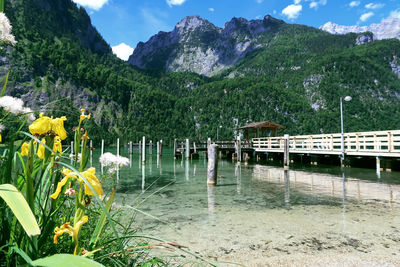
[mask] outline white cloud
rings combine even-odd
[[[133,53],[134,49],[128,45],[124,43],[122,43],[120,44],[112,47],[112,50],[115,55],[121,59],[126,61],[127,59],[128,61],[129,56]]]
[[[102,8],[109,0],[74,0],[72,1],[82,6],[87,7],[94,10],[98,10]]]
[[[349,6],[352,7],[356,7],[360,5],[360,1],[353,1],[349,3]]]
[[[294,19],[298,18],[302,9],[302,5],[298,5],[292,4],[282,10],[282,14],[286,16],[290,19]]]
[[[216,10],[214,8],[210,8],[208,9],[210,12],[214,12]]]
[[[256,0],[257,3],[260,4],[264,1],[262,0]]]
[[[296,5],[300,4],[301,0],[294,0],[294,4]]]
[[[327,4],[327,0],[321,0],[319,1],[312,1],[309,6],[311,8],[318,9],[319,6],[325,6]]]
[[[170,7],[174,5],[181,5],[187,0],[166,0],[167,3]]]
[[[372,12],[367,12],[369,13],[365,13],[360,16],[360,21],[364,22],[368,20],[368,19],[374,15],[374,13]]]
[[[389,17],[396,18],[400,19],[400,9],[395,10],[391,11]]]
[[[365,7],[365,8],[370,9],[379,9],[385,6],[385,4],[379,3],[368,3],[370,4],[366,4]]]

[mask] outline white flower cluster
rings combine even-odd
[[[129,165],[130,162],[128,158],[120,156],[113,155],[112,153],[108,152],[107,152],[100,156],[99,161],[103,166],[108,167],[109,167],[108,172],[111,173],[115,171],[121,166],[125,166]]]
[[[24,107],[24,104],[22,100],[18,98],[16,98],[9,96],[2,96],[4,97],[0,97],[0,107],[4,108],[5,110],[14,114],[26,114],[28,115],[28,119],[30,122],[35,120],[35,117],[32,110],[28,107]]]
[[[12,27],[10,22],[6,15],[2,12],[0,12],[0,40],[1,40],[8,43],[12,45],[14,45],[18,42],[14,39],[16,38],[11,34]]]
[[[5,126],[1,124],[0,125],[0,132],[4,131],[5,130]]]

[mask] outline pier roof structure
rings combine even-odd
[[[262,121],[260,122],[253,122],[240,127],[239,129],[244,131],[244,135],[246,139],[251,139],[250,134],[254,138],[264,137],[267,133],[268,136],[277,136],[277,134],[278,130],[286,128],[283,126],[278,124],[271,121]]]

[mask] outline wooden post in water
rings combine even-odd
[[[207,181],[207,185],[211,186],[215,186],[217,183],[218,160],[218,145],[214,144],[211,144],[208,148],[208,162]]]
[[[207,141],[207,151],[206,156],[208,159],[208,148],[210,147],[211,143],[211,138],[208,138]]]
[[[163,146],[163,140],[160,140],[160,156],[162,156]]]
[[[142,150],[141,141],[139,141],[138,146],[139,154],[141,154]]]
[[[152,155],[152,140],[150,140],[149,145],[149,155]]]
[[[174,149],[173,156],[174,154],[174,159],[176,159],[176,153],[177,145],[177,141],[175,137],[174,142]]]
[[[284,136],[284,169],[287,170],[289,169],[290,160],[289,151],[289,136],[290,135],[286,134]]]
[[[185,154],[186,160],[189,160],[190,158],[190,146],[189,139],[186,139],[186,147]]]
[[[133,150],[132,145],[132,141],[130,141],[129,144],[129,154],[132,154],[133,153],[132,148]]]
[[[160,153],[160,141],[157,141],[157,146],[156,144],[157,148],[156,147],[157,150],[157,154],[159,157]]]
[[[121,139],[117,138],[117,156],[121,155],[120,154],[120,140]]]
[[[90,167],[94,166],[93,165],[93,144],[91,139],[89,143],[90,158]]]
[[[145,144],[146,144],[145,136],[143,136],[142,141],[142,163],[144,166],[146,159],[146,148]]]
[[[239,135],[237,138],[237,160],[239,164],[242,160],[241,147],[241,140]]]
[[[130,167],[132,167],[132,160],[133,148],[132,141],[130,141],[129,144],[129,154],[130,158],[129,156],[130,163]]]
[[[104,153],[104,139],[102,139],[101,144],[101,155],[105,154]],[[102,163],[101,165],[101,174],[105,173],[104,172],[104,167]]]

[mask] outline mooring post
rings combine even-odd
[[[380,158],[378,155],[376,158],[376,172],[379,179],[380,179],[381,174],[380,176],[381,169],[380,164]]]
[[[284,136],[284,169],[287,170],[289,169],[290,160],[289,151],[289,136],[290,135],[286,134]]]
[[[160,143],[161,142],[157,141],[157,153],[158,157],[160,153]]]
[[[129,144],[129,154],[130,158],[129,156],[130,164],[130,169],[132,166],[132,160],[133,146],[132,141],[130,141]]]
[[[90,157],[90,167],[94,166],[93,165],[93,144],[91,139],[89,143]]]
[[[141,146],[142,147],[141,145],[141,141],[139,141],[138,146],[139,154],[141,154],[142,150]]]
[[[160,140],[160,156],[162,156],[163,146],[163,140]]]
[[[174,142],[174,149],[173,156],[174,154],[174,159],[176,159],[176,153],[177,145],[177,141],[175,137]]]
[[[120,140],[121,139],[117,138],[117,156],[121,155],[120,154]]]
[[[214,186],[217,184],[217,180],[218,162],[218,156],[217,158],[218,152],[218,145],[216,144],[211,144],[208,149],[208,162],[207,181],[207,185]]]
[[[207,141],[207,152],[204,154],[206,154],[206,158],[208,158],[208,148],[210,147],[211,143],[211,138],[208,138]]]
[[[101,144],[101,155],[105,154],[104,153],[104,139],[102,139]],[[101,166],[101,174],[103,174],[104,170],[103,169],[104,167],[102,163]]]
[[[188,160],[190,159],[190,146],[189,139],[186,139],[186,149],[185,153],[186,151],[185,155],[187,161]]]
[[[149,145],[149,155],[152,155],[152,140],[150,140]]]
[[[144,166],[146,159],[146,148],[145,143],[146,145],[146,140],[145,136],[143,136],[142,141],[142,163]]]

